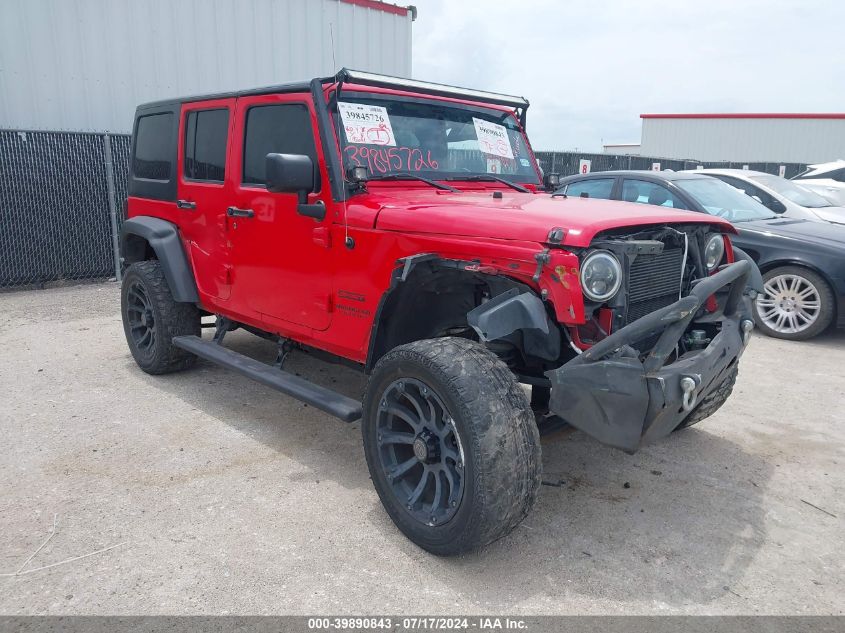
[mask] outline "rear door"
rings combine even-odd
[[[243,313],[258,312],[268,328],[284,329],[286,324],[295,324],[316,330],[324,330],[330,325],[332,283],[329,250],[329,215],[321,221],[297,214],[298,201],[296,193],[268,193],[265,183],[265,160],[268,153],[309,155],[315,167],[316,190],[308,195],[308,203],[328,200],[328,186],[321,186],[316,135],[316,120],[312,105],[307,95],[274,94],[238,98],[236,109],[238,150],[233,163],[235,173],[228,222],[235,276],[233,299]]]
[[[221,300],[229,299],[231,291],[231,254],[226,232],[227,193],[232,186],[226,182],[230,175],[227,168],[227,156],[231,148],[231,132],[235,103],[235,99],[222,99],[197,103],[187,103],[182,106],[179,137],[177,203],[181,229],[187,241],[199,292]]]

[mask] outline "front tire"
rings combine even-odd
[[[506,366],[480,344],[466,339],[449,337],[414,342],[391,350],[377,362],[365,392],[362,431],[367,464],[377,492],[387,512],[399,529],[417,545],[437,555],[455,555],[483,546],[508,534],[522,521],[534,504],[540,483],[541,461],[539,437],[527,396]]]
[[[754,301],[753,318],[758,328],[764,333],[772,337],[796,341],[807,340],[823,332],[832,322],[835,310],[833,293],[825,280],[813,271],[797,266],[785,266],[768,271],[763,275],[764,291]]]
[[[200,313],[196,305],[174,301],[159,261],[149,260],[131,264],[124,275],[121,291],[121,310],[125,335],[132,355],[139,367],[147,373],[155,375],[173,372],[189,368],[196,362],[196,356],[172,345],[172,337],[183,335],[201,335]]]

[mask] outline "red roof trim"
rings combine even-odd
[[[682,113],[680,114],[640,114],[641,119],[845,119],[845,113],[722,113],[700,114],[691,113],[689,114]]]
[[[338,1],[371,9],[402,16],[408,15],[409,11],[408,7],[403,7],[378,0],[340,0]]]

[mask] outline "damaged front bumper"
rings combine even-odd
[[[550,411],[602,442],[629,452],[670,433],[692,412],[697,404],[719,385],[738,359],[748,342],[753,325],[747,298],[743,295],[753,266],[748,261],[738,261],[697,283],[689,295],[672,304],[638,320],[610,335],[558,369],[546,372],[552,383]],[[717,292],[726,294],[719,331],[705,348],[684,355],[670,364],[665,364],[707,298]],[[663,330],[658,340],[643,359],[631,346]]]

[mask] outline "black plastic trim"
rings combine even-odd
[[[267,386],[297,399],[346,422],[353,422],[362,416],[362,406],[360,402],[327,388],[310,382],[296,375],[266,364],[224,347],[210,340],[204,340],[197,336],[177,336],[172,339],[174,345],[207,360],[248,377]]]

